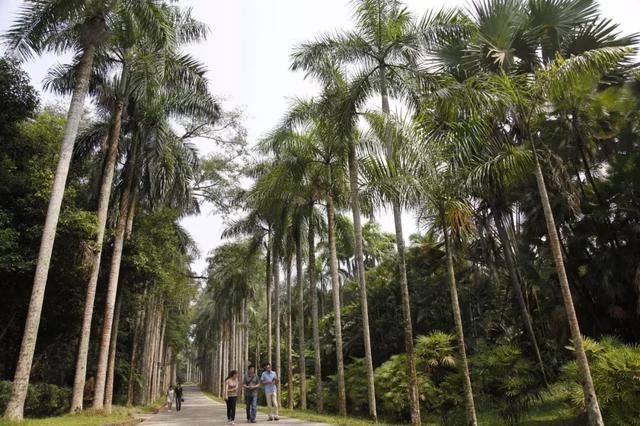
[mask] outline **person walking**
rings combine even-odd
[[[173,386],[171,385],[168,390],[167,393],[166,402],[164,406],[165,408],[166,406],[169,412],[172,410],[172,406],[175,398],[175,392]]]
[[[175,397],[176,411],[181,411],[182,400],[183,396],[183,389],[180,383],[179,382],[175,389]]]
[[[264,386],[268,409],[268,420],[270,421],[274,420],[279,421],[279,411],[277,393],[277,385],[279,381],[276,372],[272,370],[271,364],[269,363],[265,364],[265,370],[261,376],[261,382]],[[274,414],[272,417],[272,411]]]
[[[260,387],[260,383],[256,373],[256,369],[254,365],[249,365],[247,374],[243,381],[243,387],[245,390],[245,400],[247,421],[251,423],[256,423],[257,400],[258,396],[258,388]]]
[[[224,383],[224,391],[223,396],[226,403],[227,409],[227,416],[229,424],[235,425],[235,415],[238,390],[237,370],[232,370],[229,374]]]

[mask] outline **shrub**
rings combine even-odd
[[[378,398],[382,403],[382,407],[385,412],[391,414],[397,419],[408,420],[410,417],[410,411],[408,395],[408,386],[406,354],[402,354],[394,355],[387,361],[378,367],[375,372],[376,386],[376,390]],[[418,391],[423,404],[435,391],[432,382],[422,373],[418,371]]]
[[[516,346],[509,343],[495,346],[486,346],[473,356],[471,361],[474,380],[475,393],[481,395],[482,401],[499,415],[505,424],[513,425],[520,424],[526,414],[530,409],[534,401],[541,398],[543,386],[534,363],[523,356],[522,351]]]
[[[30,417],[39,417],[54,416],[62,414],[70,410],[71,389],[50,384],[42,383],[35,384],[29,384],[24,410],[25,416]],[[0,384],[0,412],[4,412],[11,393],[11,382],[3,381]]]
[[[640,425],[640,407],[638,403],[640,399],[640,347],[623,344],[612,337],[605,337],[599,342],[587,338],[583,340],[590,364],[591,372],[600,407],[608,425]],[[573,408],[580,412],[584,412],[584,397],[578,374],[576,361],[571,361],[563,367],[562,377],[569,388],[569,399]]]

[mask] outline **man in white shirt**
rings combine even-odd
[[[264,386],[268,409],[268,421],[279,421],[279,411],[277,395],[277,385],[279,381],[276,372],[272,370],[271,364],[269,362],[264,366],[265,370],[261,376],[261,382]],[[272,410],[276,414],[272,417]]]

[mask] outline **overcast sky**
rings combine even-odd
[[[213,93],[224,99],[225,109],[241,108],[244,112],[249,141],[253,143],[275,125],[284,113],[291,98],[312,96],[318,88],[304,79],[302,74],[289,71],[289,55],[294,44],[315,38],[318,33],[351,27],[351,8],[348,0],[181,0],[181,4],[192,6],[194,16],[209,25],[211,32],[207,41],[191,48],[192,52],[207,65]],[[205,208],[201,216],[185,218],[183,223],[198,243],[203,256],[194,265],[194,271],[204,271],[206,254],[219,243],[222,221]],[[640,32],[640,0],[603,0],[600,5],[604,15],[620,24],[623,33]],[[61,59],[49,56],[26,63],[25,68],[29,73],[35,85],[39,90],[47,69]],[[411,11],[420,16],[426,9],[469,4],[466,0],[409,0],[405,2]],[[21,0],[0,0],[0,33],[4,33],[19,10]],[[393,223],[384,215],[379,219],[386,231],[393,231]],[[407,215],[404,221],[408,231],[415,230],[411,216]],[[52,94],[42,93],[46,103],[58,101]],[[212,149],[204,143],[199,143],[202,154]]]

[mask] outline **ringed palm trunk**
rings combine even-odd
[[[532,142],[535,164],[535,176],[542,205],[553,259],[558,277],[573,342],[579,375],[583,390],[589,426],[603,426],[604,424],[594,386],[587,357],[583,343],[579,325],[565,268],[559,236],[557,232],[555,221],[542,171],[535,146]]]
[[[349,176],[351,195],[351,205],[353,217],[355,244],[356,272],[360,293],[363,338],[367,375],[369,406],[369,415],[374,422],[377,421],[377,411],[375,395],[375,386],[369,323],[368,306],[368,299],[365,273],[363,247],[363,241],[359,199],[358,176],[358,162],[355,144],[351,143],[348,159],[349,167]]]
[[[97,224],[96,237],[94,242],[95,250],[91,259],[90,274],[87,284],[83,316],[74,380],[71,409],[72,414],[83,410],[83,394],[84,390],[92,319],[97,285],[100,269],[102,249],[109,207],[109,201],[111,193],[121,131],[122,117],[124,103],[120,99],[115,105],[104,164],[97,211]]]
[[[287,296],[287,303],[288,307],[287,312],[287,327],[288,331],[287,348],[287,376],[288,406],[291,410],[293,407],[293,358],[292,354],[293,348],[293,330],[292,311],[291,276],[291,259],[287,260],[286,274]]]
[[[312,326],[314,357],[314,371],[316,386],[316,411],[320,413],[323,411],[323,399],[322,395],[323,389],[321,365],[321,355],[319,331],[318,304],[318,300],[316,283],[315,256],[315,234],[311,216],[314,209],[311,209],[308,232],[308,263],[307,268],[309,280],[309,289],[311,301],[312,313]]]
[[[407,279],[404,240],[402,227],[401,210],[400,203],[396,200],[393,204],[393,212],[394,218],[400,280],[401,300],[402,307],[405,348],[407,359],[407,367],[409,400],[411,413],[411,421],[412,425],[421,425],[421,419],[417,381],[417,375],[415,362],[412,324],[411,315],[410,298]],[[390,113],[385,65],[382,62],[379,67],[380,84],[381,90],[382,111],[387,119]],[[392,161],[392,154],[393,150],[390,130],[385,130],[385,141],[387,152],[387,161]]]
[[[304,283],[301,235],[300,229],[298,231],[298,235],[295,242],[296,246],[296,276],[297,282],[298,310],[297,314],[298,326],[299,359],[300,379],[300,407],[303,411],[307,409],[306,380],[305,340],[304,319],[304,292],[303,283]]]
[[[122,298],[122,289],[118,292],[114,316],[114,320],[109,349],[109,355],[107,373],[106,389],[105,391],[104,406],[105,410],[110,411],[112,407],[113,392],[115,371],[115,360],[117,352],[117,343],[121,310]]]
[[[453,314],[460,355],[460,359],[462,363],[465,400],[465,413],[468,426],[474,426],[478,425],[468,363],[466,352],[462,319],[458,297],[451,243],[449,234],[445,220],[445,216],[444,211],[441,211],[445,243],[450,294]]]
[[[335,332],[337,367],[338,390],[338,406],[340,415],[347,416],[345,383],[344,370],[343,345],[342,337],[340,287],[338,272],[338,265],[336,247],[336,237],[335,208],[332,195],[328,194],[326,198],[327,200],[328,234],[330,257],[330,266],[335,322]]]
[[[275,246],[274,244],[273,263],[273,272],[274,296],[275,302],[274,306],[275,324],[275,369],[279,378],[281,375],[281,329],[280,306],[280,299],[279,264],[278,257],[279,253],[275,250]],[[280,392],[276,393],[278,401],[280,397]]]
[[[273,280],[272,271],[272,262],[271,258],[273,241],[272,243],[271,232],[269,232],[266,260],[266,293],[267,315],[267,362],[272,364],[272,303],[271,292]]]
[[[59,159],[54,176],[49,203],[44,224],[30,301],[10,397],[3,416],[8,420],[19,421],[23,419],[24,407],[35,348],[49,269],[64,192],[74,146],[81,118],[83,113],[84,101],[88,87],[96,48],[96,44],[90,44],[85,47],[80,61],[77,67],[76,80],[65,125]]]
[[[498,232],[500,238],[502,242],[505,259],[516,299],[521,315],[523,321],[523,325],[533,347],[537,362],[544,381],[547,382],[545,369],[533,327],[531,317],[528,310],[522,290],[518,274],[516,268],[516,263],[513,257],[511,239],[504,225],[502,213],[494,206],[494,219]]]
[[[129,162],[129,170],[124,171],[127,173],[126,180],[121,196],[117,223],[115,233],[114,245],[108,282],[100,343],[98,350],[98,359],[96,377],[96,385],[94,395],[94,409],[98,410],[104,407],[103,403],[105,394],[106,378],[110,338],[113,324],[116,297],[119,279],[119,275],[126,230],[127,218],[133,183],[133,173],[134,161]]]

